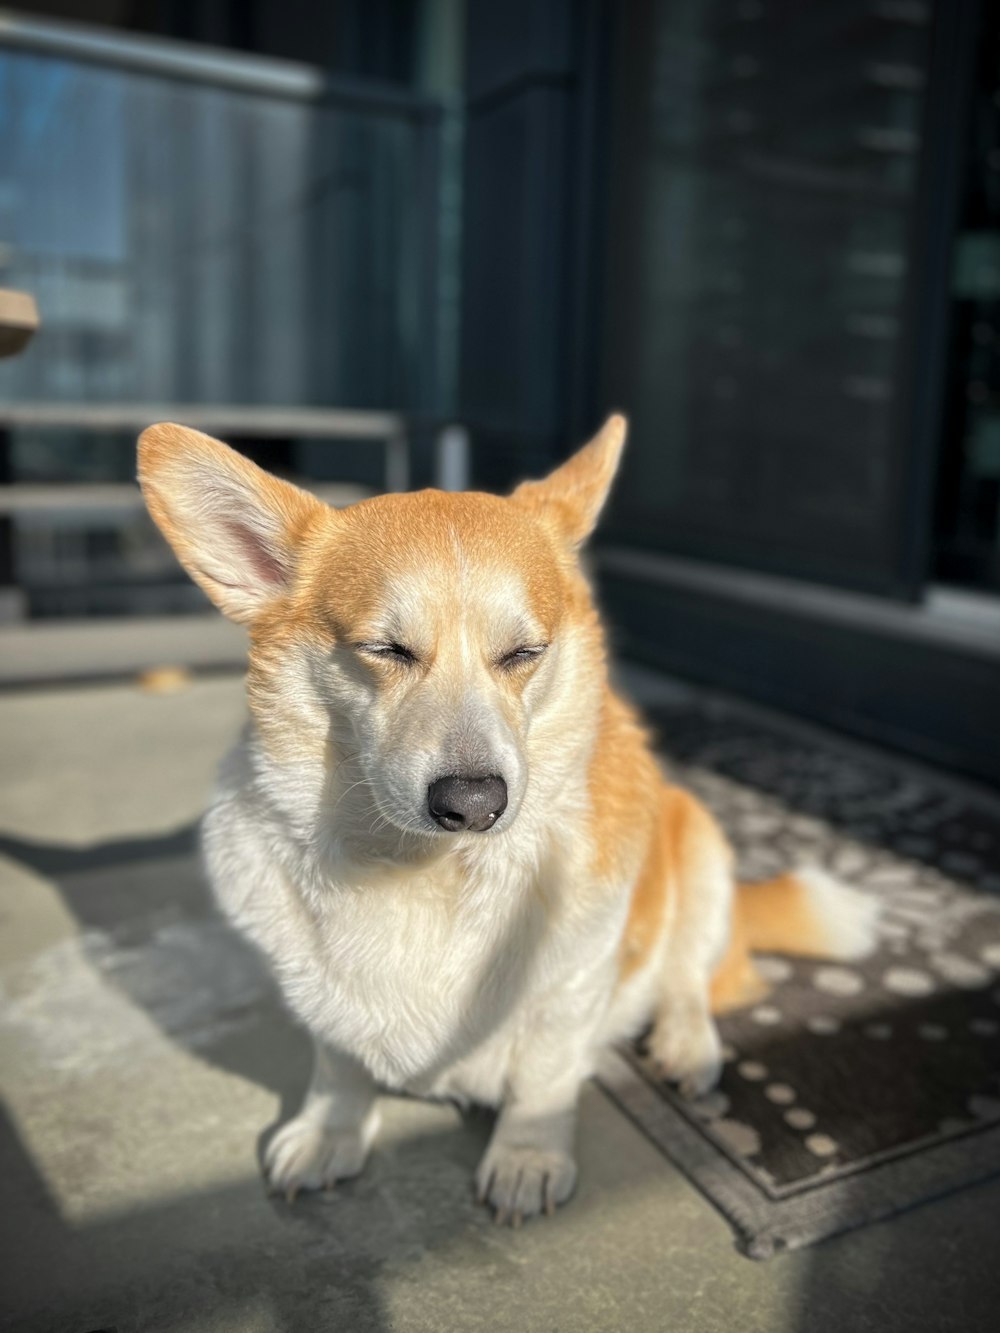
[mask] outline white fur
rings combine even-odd
[[[872,953],[877,943],[878,903],[874,898],[842,883],[818,867],[806,867],[795,871],[796,878],[806,887],[810,906],[822,924],[826,954],[831,958],[845,961],[863,959]]]
[[[541,854],[525,811],[523,837],[516,838],[520,818],[505,838],[469,834],[466,845],[424,867],[377,862],[368,865],[323,859],[288,828],[257,773],[263,764],[249,736],[227,762],[218,796],[203,825],[204,848],[215,890],[226,913],[271,959],[289,1004],[318,1039],[358,1056],[381,1084],[495,1104],[501,1100],[515,1051],[558,1015],[578,1024],[607,1011],[627,894],[589,901],[573,890],[585,873],[585,832],[577,830],[578,851],[553,845]]]

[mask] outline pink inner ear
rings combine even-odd
[[[238,547],[240,555],[248,564],[255,580],[271,586],[282,586],[287,583],[288,570],[276,555],[269,550],[261,535],[245,525],[232,520],[224,520],[224,526],[231,535]]]

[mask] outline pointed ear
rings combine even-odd
[[[187,572],[227,616],[244,623],[253,619],[270,601],[290,588],[299,544],[308,526],[329,510],[315,497],[271,476],[221,442],[178,424],[160,423],[145,430],[138,441],[138,477],[148,509]]]
[[[574,547],[581,545],[594,529],[617,469],[627,430],[627,422],[622,415],[612,415],[591,441],[543,480],[523,483],[512,492],[511,501],[529,509],[545,521],[555,526],[563,537]]]

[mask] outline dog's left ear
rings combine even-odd
[[[593,531],[615,475],[626,436],[627,422],[622,415],[612,415],[592,440],[543,480],[521,483],[510,496],[512,502],[529,509],[545,522],[552,523],[573,548],[581,545]]]
[[[164,422],[145,429],[138,443],[138,475],[147,507],[188,573],[229,618],[248,624],[271,603],[291,590],[306,530],[333,518],[331,511],[315,497],[268,474],[224,444],[188,427]]]

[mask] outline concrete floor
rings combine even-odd
[[[762,1265],[739,1256],[723,1219],[594,1087],[582,1100],[579,1194],[558,1216],[513,1232],[495,1227],[471,1199],[470,1178],[489,1126],[484,1116],[464,1124],[451,1108],[390,1101],[378,1149],[364,1177],[328,1196],[288,1204],[265,1197],[256,1165],[261,1135],[295,1104],[307,1076],[307,1043],[286,1019],[255,959],[214,918],[189,847],[218,757],[241,722],[241,683],[216,677],[169,696],[121,685],[0,695],[0,998],[0,1077],[5,1108],[0,1129],[0,1326],[24,1333],[151,1330],[460,1331],[681,1330],[686,1333],[810,1330],[987,1330],[1000,1326],[1000,1181],[950,1197],[886,1223]]]

